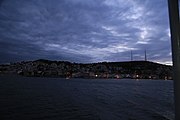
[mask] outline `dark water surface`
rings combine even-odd
[[[173,85],[173,81],[151,80],[126,80],[104,79],[68,79],[54,78],[34,78],[28,77],[6,76],[0,76],[0,120],[173,120],[174,116]]]

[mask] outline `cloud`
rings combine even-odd
[[[153,0],[151,1],[147,0],[143,1],[139,0],[52,0],[33,0],[29,1],[21,0],[15,1],[7,0],[0,3],[0,43],[2,43],[0,50],[1,60],[0,62],[17,60],[35,59],[42,58],[62,60],[67,60],[75,62],[89,62],[112,61],[124,61],[129,60],[129,55],[130,51],[138,51],[139,58],[142,59],[144,55],[143,50],[148,49],[152,61],[171,61],[171,55],[163,56],[171,51],[170,44],[170,39],[168,18],[167,3],[163,0]],[[159,52],[159,57],[155,54]],[[9,47],[2,47],[7,46]]]

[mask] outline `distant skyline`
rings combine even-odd
[[[106,61],[108,62],[127,61],[131,61],[131,50],[133,54],[133,60],[145,60],[144,52],[146,49],[147,60],[167,64],[172,64],[171,55],[171,46],[169,24],[168,9],[167,0],[0,0],[0,63],[4,63],[28,60],[44,59],[55,60],[63,60],[80,63],[102,62]]]

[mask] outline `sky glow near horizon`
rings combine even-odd
[[[109,61],[113,62],[120,61],[127,61],[131,60],[130,55],[132,49],[134,60],[144,60],[144,50],[147,50],[147,60],[167,64],[172,64],[171,55],[171,47],[168,12],[167,0],[27,0],[20,0],[16,1],[12,0],[0,0],[0,63],[28,60],[44,59],[57,60],[66,60],[72,62],[80,62],[84,63]]]

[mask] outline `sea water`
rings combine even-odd
[[[0,120],[174,120],[174,111],[173,88],[173,81],[167,80],[152,80],[118,79],[74,79],[52,78],[43,78],[11,76],[0,76]]]

